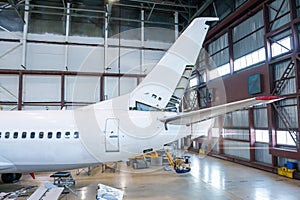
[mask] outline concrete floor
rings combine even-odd
[[[290,179],[273,174],[218,159],[209,157],[201,158],[197,155],[192,155],[192,169],[191,173],[179,175],[171,171],[166,171],[161,167],[152,167],[148,169],[134,170],[122,163],[118,167],[119,169],[115,174],[107,170],[103,174],[100,168],[96,168],[92,171],[92,175],[88,176],[84,173],[76,176],[74,170],[72,173],[77,182],[76,187],[77,196],[70,194],[60,199],[74,200],[85,199],[91,200],[95,199],[97,184],[100,183],[124,190],[124,200],[149,200],[157,199],[164,200],[183,199],[192,200],[197,199],[204,200],[225,200],[230,199],[235,200],[244,199],[271,200],[282,199],[295,200],[300,198],[300,181]],[[39,173],[36,180],[32,180],[29,175],[24,175],[19,183],[13,184],[0,184],[0,192],[14,191],[21,187],[41,185],[45,181],[53,181],[49,177],[50,173]]]

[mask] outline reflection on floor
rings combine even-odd
[[[107,170],[102,174],[101,167],[95,168],[89,177],[85,172],[76,176],[76,171],[72,171],[73,176],[76,180],[75,188],[78,196],[71,194],[60,199],[77,200],[86,199],[91,200],[95,199],[98,182],[104,184],[120,189],[124,191],[124,200],[149,200],[158,199],[163,200],[186,199],[224,200],[251,199],[263,200],[288,199],[290,200],[299,199],[300,195],[300,181],[290,179],[273,174],[210,157],[201,158],[197,155],[192,155],[192,171],[187,174],[180,175],[170,171],[165,171],[163,167],[152,167],[148,169],[133,169],[127,166],[125,162],[118,165],[118,170],[114,173]],[[22,187],[35,186],[41,185],[46,181],[54,181],[49,177],[51,173],[39,173],[36,180],[32,180],[29,175],[24,175],[19,183],[13,184],[0,184],[0,191],[15,191]]]

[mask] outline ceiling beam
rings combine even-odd
[[[190,19],[189,18],[188,24],[195,18],[201,15],[214,1],[215,0],[207,0],[194,14]]]
[[[25,21],[18,10],[17,6],[21,3],[25,1],[23,0],[22,0],[18,2],[17,1],[17,5],[13,0],[7,0],[8,2],[13,8],[16,12],[18,16],[25,25],[26,22]]]
[[[147,10],[151,10],[153,8],[150,6],[151,7],[145,6],[145,4],[141,5],[136,5],[130,4],[126,3],[128,4],[117,2],[114,3],[115,6],[124,7],[134,8]],[[156,7],[155,10],[158,11],[172,12],[176,11],[180,13],[187,13],[189,12],[185,9],[179,8],[181,9],[174,10],[174,8],[170,8]]]
[[[177,7],[184,8],[188,8],[197,9],[197,6],[195,5],[191,5],[177,4],[172,2],[166,1],[158,1],[150,0],[152,1],[144,0],[125,0],[131,2],[144,3],[155,4],[163,6]]]

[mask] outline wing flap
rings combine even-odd
[[[182,125],[190,125],[190,124],[199,122],[211,119],[212,118],[231,112],[243,109],[246,109],[255,105],[266,104],[283,99],[276,96],[265,96],[263,97],[259,97],[251,98],[235,102],[225,104],[212,107],[190,112],[184,113],[179,113],[178,115],[167,117],[161,119],[159,120],[165,123],[165,124]]]

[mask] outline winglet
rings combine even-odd
[[[269,101],[276,100],[280,100],[281,98],[282,97],[274,96],[259,96],[261,97],[256,97],[256,100],[262,100]]]

